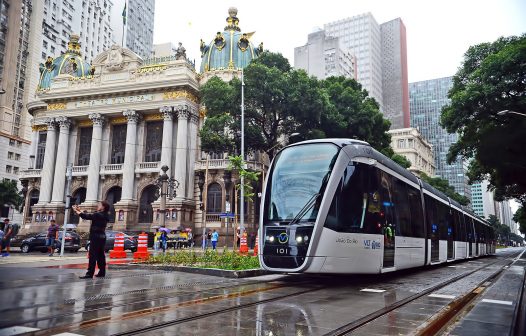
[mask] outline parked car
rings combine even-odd
[[[115,237],[116,233],[123,233],[124,235],[124,250],[128,250],[132,252],[136,252],[137,248],[137,240],[133,237],[122,232],[116,231],[106,231],[106,241],[104,249],[106,253],[114,248]],[[86,251],[89,251],[90,242],[88,239],[85,247]]]
[[[23,253],[27,253],[35,250],[43,252],[47,252],[48,250],[46,243],[47,232],[30,236],[24,239],[20,244],[20,248]],[[81,247],[80,240],[80,236],[76,232],[70,231],[66,231],[64,250],[70,252],[78,252]],[[62,239],[63,231],[59,231],[59,238],[55,242],[55,250],[60,251]]]

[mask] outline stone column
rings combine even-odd
[[[52,199],[51,203],[60,204],[64,204],[64,193],[66,174],[66,170],[68,155],[69,140],[71,121],[66,117],[62,116],[54,119],[60,124],[60,129],[56,159],[53,188]]]
[[[50,202],[51,198],[53,183],[53,173],[55,165],[56,147],[57,126],[55,122],[54,118],[48,118],[44,121],[47,125],[47,135],[44,160],[43,166],[41,172],[41,181],[40,188],[39,205],[44,205]]]
[[[186,192],[187,160],[188,146],[187,142],[188,136],[188,120],[190,116],[189,106],[186,105],[178,106],[173,108],[177,114],[178,119],[177,134],[176,151],[175,174],[175,179],[179,181],[180,185],[177,191],[177,198],[187,198]]]
[[[88,174],[86,198],[85,204],[93,204],[98,201],[99,179],[101,156],[102,134],[102,130],[105,120],[105,118],[98,113],[93,113],[88,115],[89,119],[91,119],[93,123],[93,127],[90,152],[90,159],[88,169]]]
[[[197,115],[195,109],[190,117],[189,140],[190,138],[189,149],[189,159],[187,176],[186,180],[188,181],[188,188],[191,193],[189,197],[192,199],[194,199],[193,195],[194,191],[195,167],[195,163],[197,154],[197,129],[199,120],[199,116]]]
[[[161,158],[161,167],[165,165],[169,167],[168,174],[169,176],[173,176],[172,167],[172,149],[173,127],[173,116],[172,107],[166,106],[160,108],[160,111],[163,116],[164,121],[163,126],[163,130]]]
[[[31,144],[29,156],[33,155],[35,157],[32,163],[29,160],[29,165],[33,165],[29,168],[35,168],[36,164],[36,158],[38,150],[39,131],[34,128],[36,127],[32,126],[32,131]]]
[[[122,192],[121,201],[132,201],[134,193],[135,171],[136,155],[137,133],[137,125],[140,119],[140,114],[133,110],[127,110],[122,113],[128,119],[127,128],[125,154],[123,169],[123,173]]]

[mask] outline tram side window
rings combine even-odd
[[[457,210],[453,209],[453,215],[452,213],[453,218],[454,230],[454,240],[459,241],[465,241],[465,230],[464,226],[462,222],[462,217],[461,213]]]
[[[424,219],[422,206],[421,195],[419,190],[410,186],[407,186],[407,190],[411,215],[411,221],[413,237],[424,237]]]
[[[449,212],[449,206],[445,205],[444,203],[440,202],[437,201],[437,205],[439,218],[439,238],[442,240],[447,240],[448,238],[448,229],[451,225],[450,222],[451,218]]]
[[[397,234],[408,237],[414,237],[413,228],[411,224],[411,207],[408,196],[408,189],[412,188],[404,182],[398,179],[393,177],[394,183],[393,193],[394,193],[394,211],[398,218],[398,222],[399,232],[397,230]]]
[[[473,230],[473,221],[471,217],[464,215],[465,225],[466,225],[467,239],[468,242],[473,242],[476,240],[474,240],[475,238]]]
[[[376,168],[363,164],[357,164],[354,166],[348,166],[340,182],[331,204],[324,227],[340,232],[355,232],[381,234],[381,227],[380,223],[384,221],[384,215],[382,211],[380,196],[378,192]]]

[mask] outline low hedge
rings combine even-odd
[[[258,256],[246,256],[235,252],[224,250],[221,252],[217,252],[217,250],[206,250],[205,252],[190,250],[183,250],[170,253],[171,252],[161,253],[155,256],[150,257],[146,263],[151,264],[173,265],[203,268],[211,268],[227,270],[240,270],[259,269],[260,267]]]

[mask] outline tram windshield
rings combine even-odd
[[[334,144],[319,143],[296,146],[287,148],[280,152],[274,161],[274,165],[269,177],[265,202],[264,223],[300,224],[306,222],[311,222],[316,219],[321,199],[331,171],[340,149]]]

